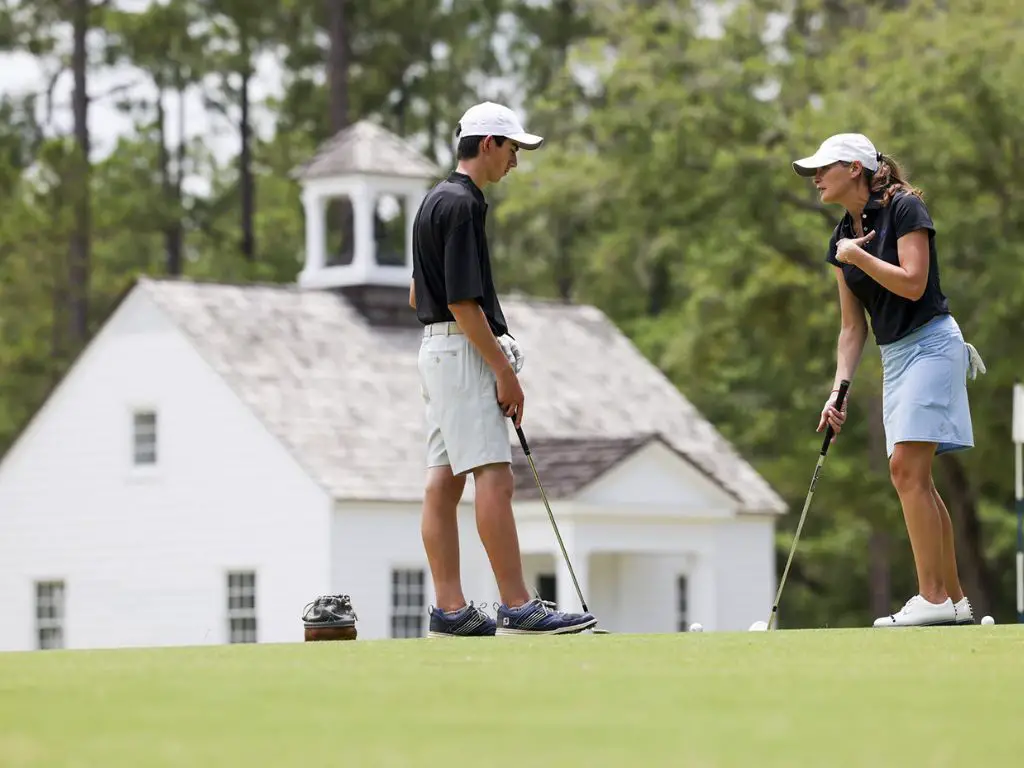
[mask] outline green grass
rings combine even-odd
[[[148,650],[74,651],[0,654],[0,766],[118,768],[260,766],[453,766],[541,766],[972,766],[1021,765],[1024,758],[1024,629],[1014,626],[964,628],[633,635],[260,645]]]

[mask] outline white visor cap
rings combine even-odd
[[[792,166],[799,176],[810,177],[816,173],[817,169],[838,161],[847,162],[859,161],[864,168],[873,172],[877,170],[879,165],[879,155],[873,143],[863,134],[855,133],[844,133],[831,136],[824,141],[813,155],[794,161]]]
[[[526,132],[516,114],[507,107],[490,101],[477,104],[469,108],[460,119],[459,124],[461,128],[456,138],[482,136],[503,136],[513,141],[524,149],[531,150],[539,148],[544,141],[543,137]]]

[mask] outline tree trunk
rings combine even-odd
[[[871,613],[874,618],[891,613],[891,577],[890,536],[884,524],[875,522],[869,538],[869,588]],[[882,395],[872,393],[865,405],[868,416],[868,470],[874,475],[887,476],[886,446],[882,413]]]
[[[346,24],[346,0],[326,0],[329,46],[327,69],[330,123],[332,135],[349,126],[349,31]],[[354,214],[351,202],[346,196],[335,200],[335,205],[328,208],[327,225],[330,229],[341,233],[339,249],[329,253],[327,262],[329,266],[349,263],[354,257]]]
[[[329,90],[329,112],[332,133],[336,133],[349,125],[348,75],[349,63],[348,40],[345,9],[345,0],[327,0],[328,33],[330,42],[327,71]]]
[[[871,615],[876,618],[892,613],[891,602],[891,580],[890,539],[889,533],[881,526],[874,526],[869,537],[869,545],[870,551],[869,562],[870,597]]]
[[[650,269],[648,293],[648,305],[647,312],[650,317],[655,317],[661,314],[671,302],[671,289],[669,269],[663,258],[659,259]]]
[[[995,592],[993,578],[985,559],[980,520],[977,511],[977,496],[959,459],[955,454],[944,454],[938,458],[945,478],[942,493],[952,521],[957,550],[958,569],[963,588],[970,599],[976,617],[992,613],[992,596]]]
[[[157,80],[157,97],[155,103],[157,114],[159,148],[158,149],[163,201],[163,233],[165,245],[165,268],[168,275],[176,276],[182,273],[180,233],[180,210],[179,201],[175,193],[175,185],[172,178],[170,154],[167,141],[166,114],[163,102],[166,92],[162,82]]]
[[[254,182],[252,174],[250,103],[250,84],[252,72],[247,61],[246,69],[241,72],[240,103],[240,126],[241,146],[239,160],[239,176],[241,199],[242,254],[249,263],[255,261],[254,212]]]
[[[556,287],[559,298],[566,302],[570,301],[573,293],[575,278],[572,259],[570,250],[571,238],[556,221],[557,234],[556,239]]]
[[[179,68],[175,77],[175,87],[178,94],[179,111],[178,116],[178,144],[176,151],[172,186],[175,214],[173,222],[168,233],[168,241],[169,273],[176,275],[183,274],[184,267],[185,230],[184,225],[183,184],[187,151],[186,134],[187,121],[185,104],[187,84]]]
[[[68,280],[69,320],[69,340],[72,355],[85,343],[88,333],[91,221],[90,196],[90,139],[88,122],[87,63],[86,37],[89,25],[90,0],[73,0],[73,44],[72,63],[74,86],[72,99],[74,131],[76,146],[72,177],[74,224],[69,246]]]

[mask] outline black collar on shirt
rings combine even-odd
[[[866,202],[861,215],[862,220],[865,222],[878,211],[882,209],[883,192],[870,192],[868,201]],[[842,226],[845,231],[850,233],[849,236],[854,237],[855,233],[853,227],[853,217],[847,210],[842,220]],[[865,226],[865,235],[868,230],[867,226]]]
[[[452,171],[448,177],[448,181],[461,184],[471,190],[477,200],[486,208],[487,206],[486,200],[481,190],[469,176],[458,171]]]

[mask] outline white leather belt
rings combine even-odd
[[[423,336],[428,337],[438,335],[457,335],[463,333],[456,322],[440,322],[427,325],[424,328]]]

